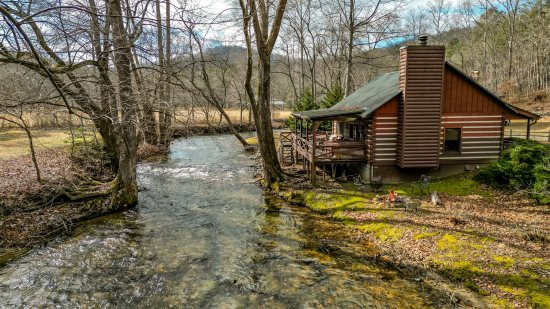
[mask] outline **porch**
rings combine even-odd
[[[281,155],[281,161],[301,165],[303,169],[310,177],[312,184],[316,182],[317,167],[322,169],[324,179],[326,169],[329,168],[333,177],[335,176],[335,169],[340,165],[367,162],[369,157],[368,135],[370,119],[364,119],[358,115],[361,111],[339,111],[339,115],[330,115],[314,114],[318,111],[307,111],[309,112],[293,113],[295,124],[293,132],[281,132],[280,137],[281,148],[279,153],[287,155]]]

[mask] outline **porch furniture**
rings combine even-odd
[[[419,181],[412,182],[411,187],[411,194],[414,194],[415,188],[419,190],[420,191],[420,195],[424,193],[424,189],[426,189],[428,194],[430,193],[430,186],[431,176],[423,175],[422,174]]]

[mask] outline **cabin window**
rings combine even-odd
[[[363,124],[357,123],[352,123],[338,122],[337,129],[337,134],[341,137],[339,138],[343,140],[354,141],[364,141],[364,131],[365,127]]]
[[[444,152],[460,152],[461,136],[461,129],[459,128],[446,128],[445,131]]]

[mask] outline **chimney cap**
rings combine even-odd
[[[428,36],[427,34],[423,34],[418,36],[418,44],[421,46],[427,46],[428,44]]]

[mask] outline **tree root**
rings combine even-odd
[[[82,185],[75,186],[75,189],[70,191],[64,190],[60,193],[66,197],[70,199],[68,200],[75,201],[91,198],[111,195],[116,187],[117,182],[115,180],[105,183],[98,182],[94,181],[93,183],[86,183]]]
[[[106,196],[111,194],[111,190],[107,190],[109,191],[98,191],[84,192],[78,191],[69,193],[65,191],[64,190],[63,195],[68,198],[72,201],[76,201],[89,198],[95,197]]]

